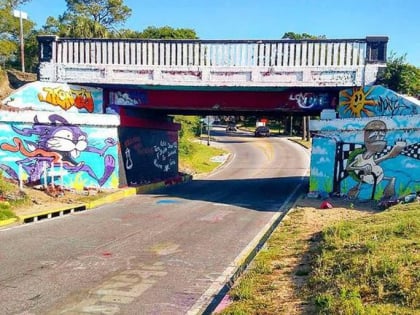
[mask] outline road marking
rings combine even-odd
[[[86,298],[78,302],[74,305],[68,305],[57,313],[64,314],[102,314],[113,315],[120,312],[120,305],[132,303],[133,301],[158,282],[158,278],[166,276],[167,272],[161,262],[149,266],[145,265],[141,265],[134,269],[123,271],[100,284],[98,287],[89,291]]]
[[[214,300],[215,301],[223,291],[227,291],[241,272],[245,269],[248,264],[255,256],[259,250],[271,234],[281,221],[283,217],[287,214],[289,205],[291,201],[295,196],[303,184],[305,175],[304,174],[299,178],[301,179],[300,184],[297,185],[275,214],[259,233],[254,238],[241,252],[235,259],[215,281],[211,285],[206,291],[186,313],[188,315],[195,315],[201,313],[206,312],[205,308],[209,308]],[[304,173],[306,174],[309,169],[307,166]],[[308,158],[308,150],[304,150],[307,156]]]

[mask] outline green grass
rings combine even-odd
[[[305,247],[309,240],[298,236],[303,234],[299,223],[303,218],[303,210],[295,210],[288,215],[289,219],[282,222],[279,228],[274,231],[263,250],[259,252],[247,270],[236,282],[229,294],[233,302],[220,314],[288,314],[288,309],[281,309],[282,304],[275,302],[283,297],[282,284],[278,282],[279,276],[275,270],[283,270],[291,277],[305,277],[301,289],[293,289],[299,300],[303,300],[312,314],[342,314],[346,315],[361,314],[420,314],[420,211],[419,203],[396,205],[386,211],[351,220],[344,220],[323,229],[316,242],[311,241],[312,246]],[[296,266],[292,267],[282,263],[294,256],[298,257]],[[303,256],[307,257],[307,264],[301,264]]]
[[[15,218],[16,216],[12,209],[16,206],[24,204],[29,202],[29,198],[24,192],[16,191],[16,185],[13,184],[4,179],[3,175],[0,172],[0,220],[6,220],[11,218]]]
[[[323,239],[319,247],[308,288],[308,292],[317,292],[308,295],[308,299],[314,299],[320,314],[420,314],[420,209],[417,203],[396,206],[374,216],[352,221],[343,221],[338,224],[329,227],[323,231]]]
[[[200,121],[198,116],[175,116],[175,121],[181,124],[181,130],[179,134],[179,168],[183,170],[188,170],[188,173],[194,174],[197,173],[207,173],[215,169],[221,163],[213,162],[212,163],[211,158],[226,153],[225,151],[207,144],[207,138],[203,141],[196,141],[198,136],[200,135]]]
[[[297,240],[301,229],[298,223],[302,220],[302,211],[294,211],[291,215],[291,220],[284,220],[281,224],[281,228],[276,229],[267,241],[264,248],[261,249],[247,269],[238,279],[229,293],[229,296],[233,302],[219,314],[225,315],[254,314],[288,314],[287,310],[280,310],[274,301],[281,297],[282,282],[278,282],[277,271],[287,268],[283,262],[296,253],[303,252],[305,245]],[[294,271],[289,270],[290,273],[296,272],[297,277],[304,269]]]
[[[215,169],[221,163],[211,161],[211,158],[220,155],[227,153],[223,150],[212,146],[207,146],[206,141],[200,142],[196,142],[190,139],[188,145],[188,152],[179,152],[179,158],[180,168],[189,170],[192,173],[207,173]]]

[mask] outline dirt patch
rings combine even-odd
[[[32,187],[25,186],[21,189],[14,181],[7,180],[12,187],[7,189],[7,192],[0,192],[0,199],[4,201],[19,201],[11,208],[15,215],[21,217],[31,215],[37,215],[45,212],[49,212],[81,205],[106,196],[117,191],[114,189],[108,189],[106,190],[93,188],[79,191],[71,189],[63,189],[59,186],[52,187],[50,186],[46,188],[40,185]]]
[[[7,97],[13,90],[10,86],[9,81],[5,72],[0,70],[0,101]]]
[[[367,206],[364,210],[356,208],[352,209],[344,206],[324,209],[317,207],[308,206],[307,204],[317,202],[314,200],[300,200],[298,204],[284,220],[290,231],[296,231],[297,233],[292,232],[289,238],[291,246],[286,244],[282,249],[283,252],[281,262],[282,268],[276,269],[270,277],[276,284],[276,292],[275,309],[286,314],[311,314],[315,311],[314,306],[302,299],[302,291],[309,278],[309,274],[313,257],[312,252],[318,245],[321,239],[320,237],[322,230],[328,226],[343,220],[352,219],[373,215],[376,212]]]
[[[37,75],[33,73],[29,73],[23,72],[16,70],[7,70],[5,71],[0,69],[0,101],[4,99],[8,96],[15,90],[28,83],[33,82],[37,80]]]
[[[24,204],[16,207],[13,210],[16,215],[21,216],[40,213],[53,210],[66,208],[82,204],[88,195],[87,192],[64,191],[54,196],[54,195],[48,193],[44,190],[40,190],[31,188],[24,188],[23,191],[28,197],[29,201]]]
[[[330,198],[326,200],[305,197],[299,199],[272,234],[266,244],[267,248],[273,255],[269,262],[272,271],[268,273],[259,273],[255,285],[257,293],[248,305],[264,305],[265,309],[257,314],[287,314],[291,315],[316,313],[315,306],[306,300],[304,296],[304,291],[309,278],[315,250],[319,246],[321,239],[321,233],[326,227],[344,220],[375,215],[374,203],[368,202],[362,203],[340,198]],[[328,201],[333,208],[320,208],[324,201]],[[223,312],[224,306],[220,305],[216,313]],[[238,285],[241,280],[241,276],[234,285]],[[254,267],[252,262],[250,267],[250,271]],[[252,314],[256,314],[253,310],[248,312]],[[263,251],[263,257],[268,254]],[[232,303],[231,299],[227,304]],[[254,262],[258,261],[258,256]],[[226,309],[226,314],[230,313]]]

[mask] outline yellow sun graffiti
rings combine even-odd
[[[340,91],[340,99],[345,97],[345,101],[340,101],[339,107],[343,107],[345,113],[351,112],[351,117],[362,117],[362,113],[369,117],[375,114],[365,106],[377,106],[376,100],[368,99],[369,95],[373,90],[374,87],[371,87],[365,94],[363,86],[359,88],[353,88],[351,93],[349,95],[348,90]]]

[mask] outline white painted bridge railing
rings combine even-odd
[[[71,39],[52,36],[38,36],[40,62],[39,79],[43,81],[75,83],[92,83],[137,84],[204,86],[354,86],[368,84],[375,80],[378,68],[386,63],[386,53],[387,37],[368,37],[364,39],[326,40],[149,40],[117,39]]]

